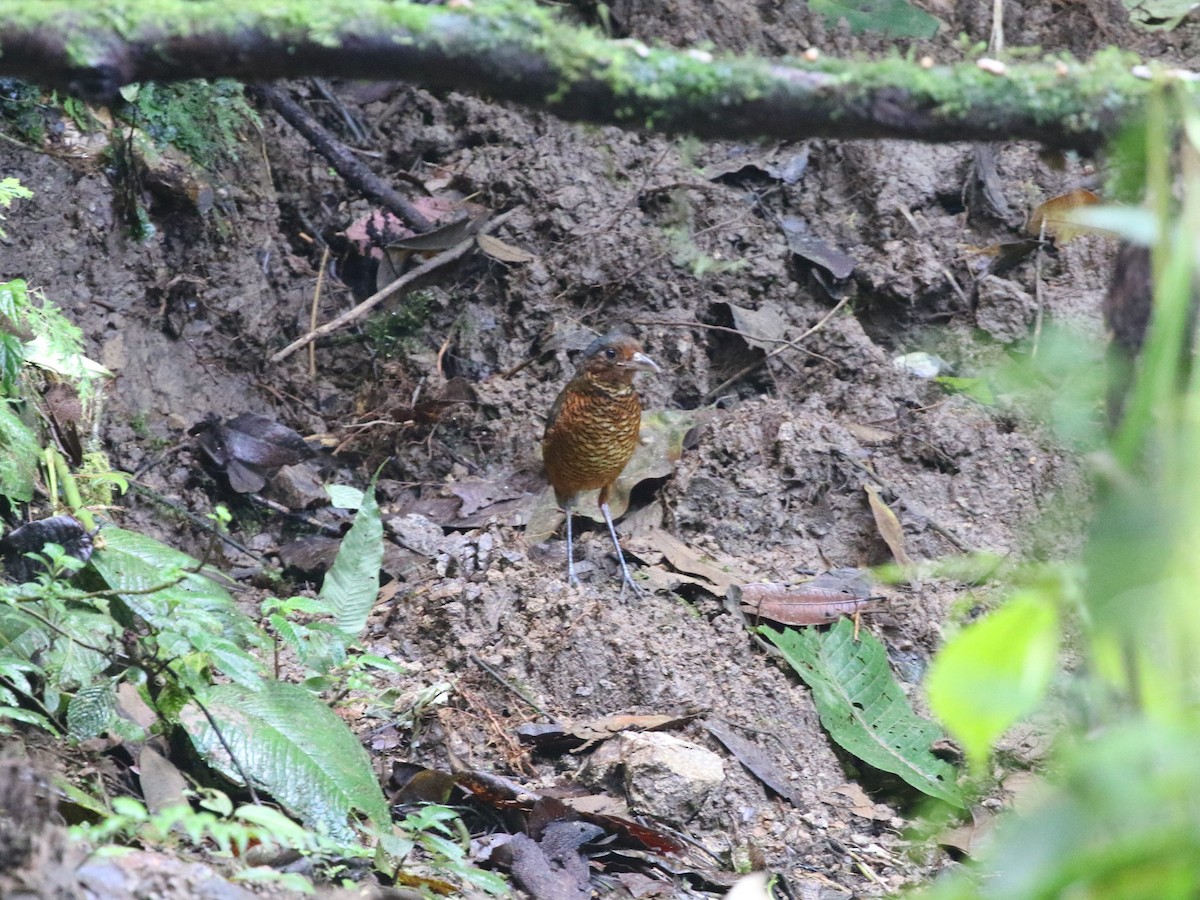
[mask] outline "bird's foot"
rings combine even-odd
[[[618,599],[623,599],[626,593],[627,589],[631,589],[635,598],[640,599],[644,599],[647,595],[647,590],[637,583],[632,576],[623,558],[619,558],[621,568],[622,580],[622,584]]]

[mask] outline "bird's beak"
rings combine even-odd
[[[631,356],[626,365],[636,370],[643,371],[652,371],[661,374],[660,368],[652,359],[642,352],[636,352]]]

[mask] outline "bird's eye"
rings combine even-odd
[[[617,355],[617,351],[613,348],[608,348],[605,352],[606,358],[610,360],[615,359]]]

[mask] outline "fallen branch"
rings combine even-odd
[[[383,301],[396,294],[415,285],[444,266],[465,256],[477,243],[477,236],[501,224],[515,214],[518,209],[512,209],[491,220],[457,244],[429,259],[416,268],[404,274],[351,309],[323,325],[312,330],[270,357],[270,362],[277,363],[316,340],[362,318]]]
[[[525,0],[477,0],[469,9],[394,0],[327,0],[308,4],[275,0],[160,0],[114,4],[106,0],[0,0],[0,75],[17,76],[103,102],[116,102],[120,86],[131,82],[225,76],[251,81],[311,75],[367,79],[404,79],[427,87],[469,90],[547,110],[563,118],[716,138],[903,138],[942,142],[1029,139],[1057,148],[1097,151],[1125,120],[1142,109],[1154,75],[1129,54],[1108,50],[1086,63],[1059,60],[1006,65],[991,59],[937,66],[932,60],[849,61],[819,58],[776,60],[649,47],[636,40],[605,40],[592,31],[567,25],[554,12]],[[1186,82],[1188,73],[1167,73],[1163,76]]]
[[[300,105],[283,90],[269,85],[254,85],[250,90],[255,97],[275,110],[322,154],[338,174],[367,198],[383,206],[409,225],[415,232],[431,231],[432,225],[406,198],[386,183],[353,155],[351,150],[335,138]]]

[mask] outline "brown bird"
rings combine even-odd
[[[574,378],[560,392],[549,414],[542,444],[544,465],[558,504],[565,510],[569,584],[579,584],[574,567],[572,524],[573,505],[579,492],[599,489],[599,506],[616,550],[623,578],[621,597],[628,586],[639,592],[625,563],[607,501],[611,487],[630,460],[637,445],[641,419],[641,404],[632,382],[637,371],[660,371],[635,338],[615,330],[595,340],[585,351]]]

